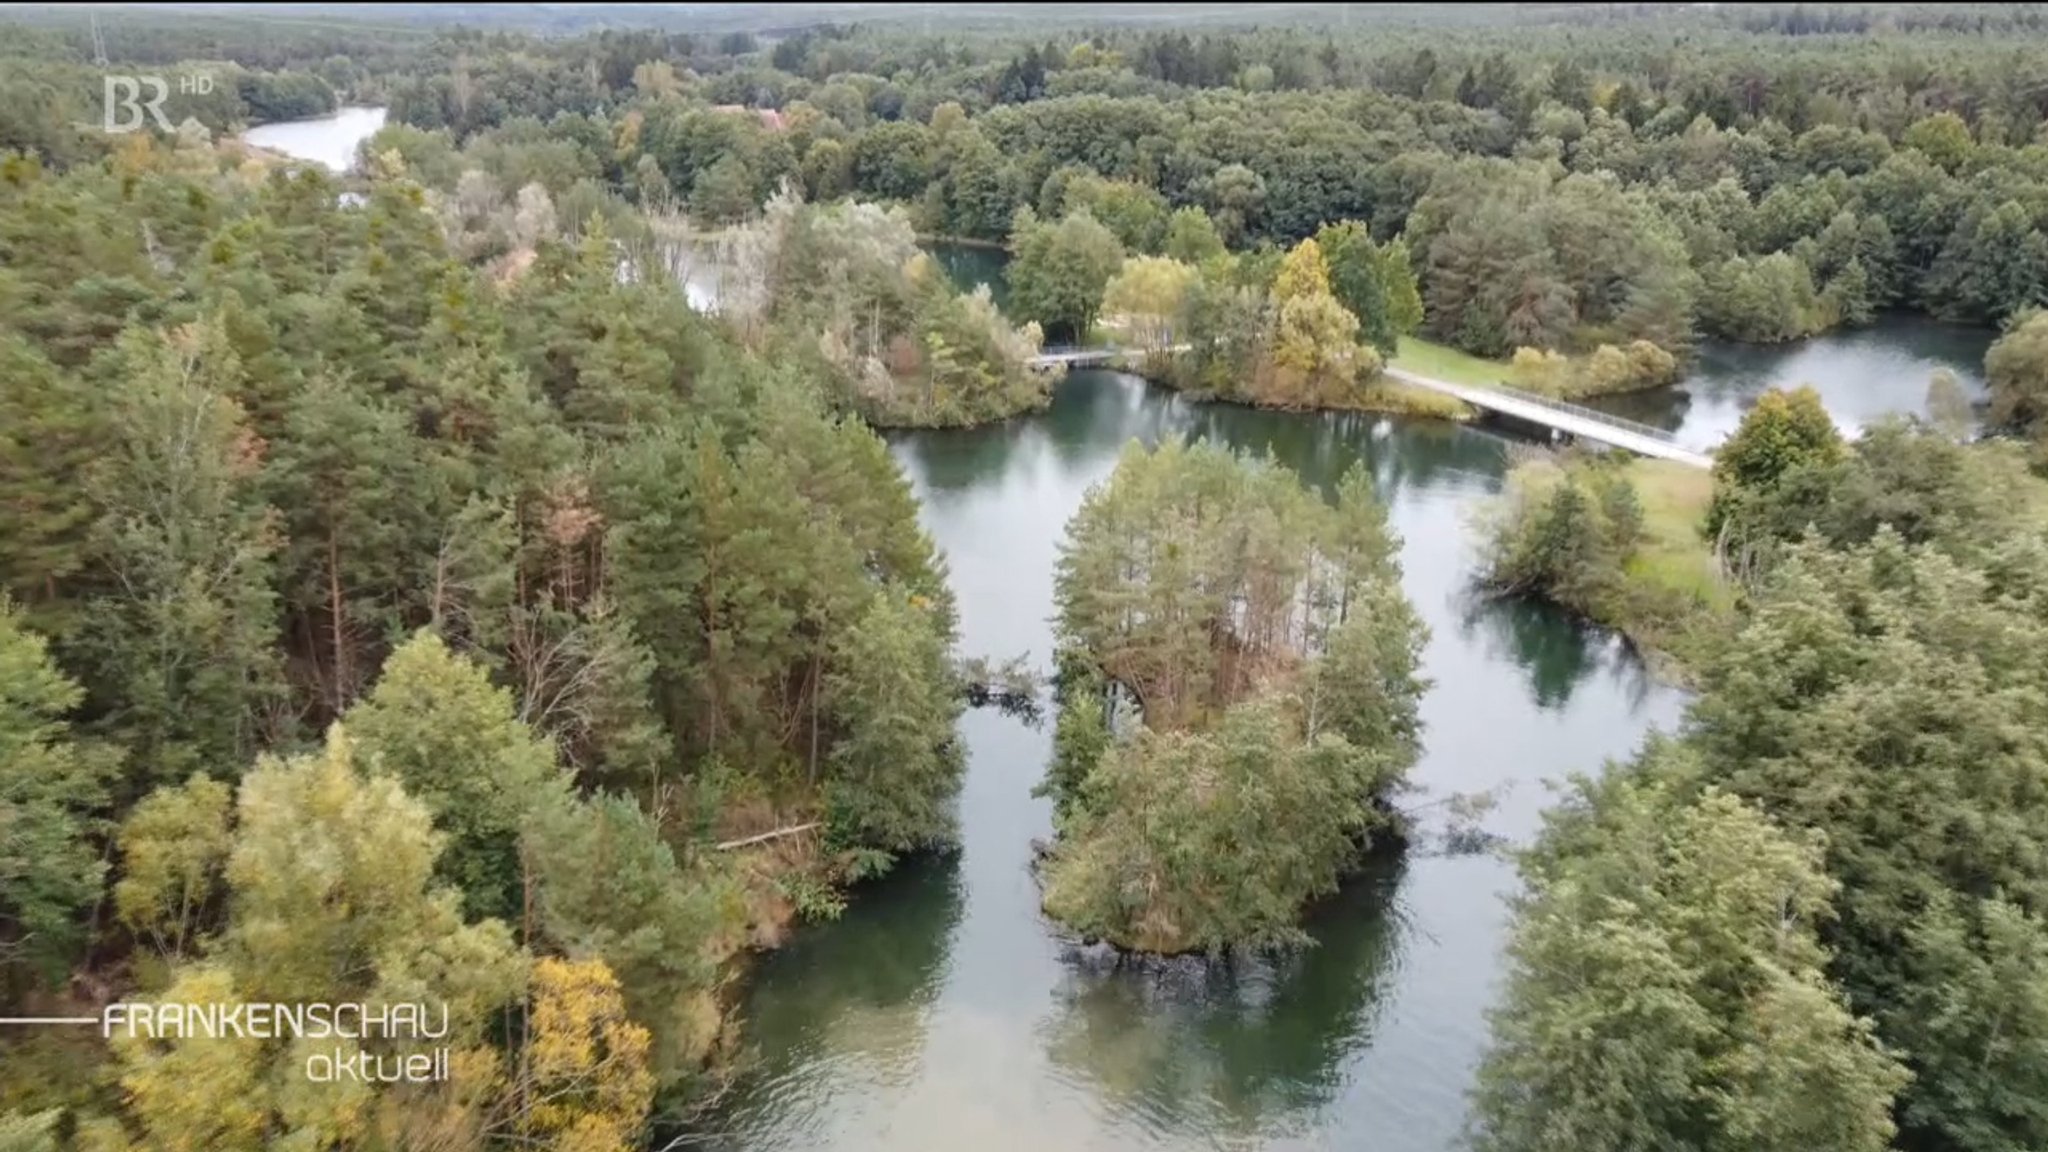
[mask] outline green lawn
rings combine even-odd
[[[1632,575],[1699,599],[1718,612],[1732,608],[1733,592],[1719,572],[1708,544],[1700,534],[1713,491],[1713,478],[1709,472],[1671,461],[1639,458],[1629,462],[1629,476],[1637,492],[1644,514],[1645,538],[1630,566]]]
[[[1392,358],[1392,365],[1416,374],[1468,385],[1491,387],[1505,384],[1509,369],[1505,362],[1484,359],[1453,348],[1409,335],[1400,337],[1397,354]]]

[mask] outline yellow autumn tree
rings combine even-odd
[[[1256,400],[1283,407],[1344,406],[1356,403],[1355,386],[1361,377],[1376,374],[1381,366],[1377,356],[1357,343],[1358,321],[1332,294],[1327,263],[1314,239],[1303,241],[1284,257],[1273,282],[1266,357],[1260,367]]]
[[[225,869],[230,924],[218,939],[207,940],[205,958],[173,968],[167,1003],[343,1003],[443,1005],[447,1013],[450,1083],[428,1087],[378,1087],[350,1078],[314,1079],[307,1070],[314,1055],[409,1054],[425,1048],[389,1038],[299,1039],[282,1044],[243,1039],[115,1037],[114,1050],[128,1109],[150,1148],[173,1152],[293,1147],[362,1147],[374,1131],[397,1133],[393,1146],[454,1149],[478,1145],[445,1137],[483,1132],[493,1064],[488,1027],[501,1007],[522,999],[529,962],[501,921],[463,922],[456,891],[433,880],[442,842],[427,808],[392,777],[364,773],[342,725],[336,724],[320,752],[290,758],[262,757],[239,785]],[[171,904],[154,893],[184,888],[184,880],[149,884],[150,898],[131,897],[140,916]],[[212,828],[213,816],[164,824]],[[184,861],[161,870],[175,878],[191,870]]]
[[[1315,239],[1305,239],[1283,257],[1275,275],[1271,291],[1276,303],[1317,295],[1332,295],[1328,263]]]
[[[1132,343],[1149,353],[1163,353],[1173,346],[1173,328],[1187,292],[1200,277],[1195,267],[1166,257],[1135,256],[1126,258],[1120,272],[1106,287],[1103,308],[1110,321],[1127,325]]]
[[[653,1103],[656,1081],[650,1065],[650,1033],[629,1018],[617,978],[602,961],[543,958],[534,965],[529,1033],[516,1098],[518,1136],[524,1144],[568,1152],[631,1152]]]
[[[264,1040],[245,1038],[190,1039],[173,1042],[115,1032],[111,1044],[122,1069],[120,1080],[127,1109],[147,1135],[149,1146],[164,1152],[238,1152],[261,1149],[271,1116],[271,1101],[264,1080],[269,1068],[263,1054]],[[239,999],[231,973],[224,966],[208,965],[183,968],[161,998],[164,1003],[195,1004],[235,1003]]]
[[[114,889],[115,912],[138,937],[151,940],[161,954],[181,958],[195,933],[198,918],[211,893],[230,848],[229,813],[233,798],[228,785],[196,773],[183,787],[162,787],[138,803],[122,826],[119,837],[124,876]]]

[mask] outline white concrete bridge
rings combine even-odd
[[[1598,442],[1649,457],[1670,460],[1704,470],[1712,469],[1713,459],[1708,454],[1680,445],[1669,431],[1577,405],[1501,386],[1481,386],[1460,384],[1389,367],[1384,374],[1390,379],[1457,398],[1471,406],[1544,427],[1580,439]]]

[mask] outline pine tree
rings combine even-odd
[[[19,603],[39,607],[56,619],[63,615],[60,595],[72,590],[68,581],[89,562],[88,530],[95,513],[83,480],[90,462],[103,446],[94,442],[100,432],[88,403],[90,389],[52,364],[24,338],[0,334],[0,379],[8,382],[0,391],[0,537],[9,543],[0,553],[0,592],[11,593]]]
[[[1068,527],[1056,577],[1062,715],[1043,792],[1055,799],[1060,837],[1043,870],[1046,912],[1084,934],[1143,951],[1221,950],[1298,941],[1295,920],[1305,902],[1335,885],[1384,816],[1382,806],[1419,750],[1419,654],[1426,632],[1400,590],[1394,543],[1362,467],[1343,477],[1334,509],[1303,490],[1294,474],[1266,460],[1241,460],[1214,446],[1168,444],[1152,452],[1130,445],[1107,484],[1092,490]],[[1109,724],[1110,709],[1130,709],[1141,724]]]
[[[648,1027],[653,1035],[652,1066],[662,1084],[672,1085],[691,1072],[715,1036],[717,1012],[708,1012],[714,1035],[705,1031],[707,999],[716,980],[711,958],[727,945],[719,936],[734,930],[722,917],[729,890],[722,879],[699,868],[684,869],[648,814],[627,798],[601,795],[592,799],[552,803],[537,813],[522,842],[535,940],[570,956],[600,959],[619,979],[634,1019]]]
[[[320,699],[329,713],[338,715],[370,680],[384,635],[425,621],[406,617],[407,593],[418,591],[414,558],[432,553],[425,541],[435,534],[421,500],[426,493],[417,444],[402,412],[361,387],[330,376],[312,379],[289,414],[284,439],[274,446],[269,465],[271,487],[284,514],[289,535],[284,586],[295,636],[314,662]]]
[[[252,436],[233,397],[241,382],[238,363],[217,323],[161,335],[136,332],[121,342],[106,450],[92,467],[87,485],[101,513],[94,532],[97,565],[103,577],[78,644],[106,730],[134,750],[130,797],[197,771],[232,777],[276,731],[284,693],[279,662],[274,556],[279,545],[274,514],[263,501],[260,483],[265,446]]]
[[[964,760],[953,731],[961,707],[949,663],[947,638],[924,609],[895,593],[877,594],[866,610],[838,640],[824,685],[825,701],[838,736],[831,749],[827,798],[834,837],[843,843],[898,853],[952,844],[955,834],[950,803],[964,773]]]

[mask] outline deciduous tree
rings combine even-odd
[[[655,1096],[656,1082],[649,1065],[649,1035],[628,1016],[618,981],[601,960],[568,961],[546,957],[534,965],[529,1032],[513,1097],[517,1109],[509,1124],[521,1142],[562,1152],[627,1152],[636,1147]]]
[[[1116,236],[1084,210],[1070,214],[1056,223],[1041,222],[1029,212],[1020,212],[1011,232],[1010,245],[1014,255],[1007,271],[1012,306],[1020,317],[1038,324],[1047,332],[1076,342],[1088,336],[1102,307],[1103,292],[1123,263],[1123,248]]]
[[[1841,459],[1844,449],[1842,438],[1815,391],[1806,386],[1789,392],[1773,389],[1760,398],[1735,432],[1716,452],[1714,468],[1716,490],[1705,530],[1716,535],[1739,514],[1744,503],[1768,494],[1783,478],[1802,468],[1824,467]]]
[[[1987,417],[1992,423],[2038,439],[2048,426],[2048,312],[2037,312],[2020,319],[1994,343],[1985,358],[1986,382],[1990,390],[1991,404]]]
[[[1827,952],[1817,936],[1838,887],[1825,873],[1818,843],[1784,834],[1756,809],[1712,788],[1691,799],[1657,779],[1680,754],[1663,745],[1645,754],[1646,767],[1620,770],[1601,784],[1581,780],[1522,864],[1531,890],[1518,900],[1508,990],[1493,1016],[1494,1043],[1480,1071],[1473,1119],[1475,1146],[1489,1152],[1647,1148],[1868,1150],[1890,1148],[1892,1098],[1909,1077],[1826,979]]]
[[[131,931],[148,938],[160,953],[174,959],[183,957],[204,924],[209,904],[213,902],[231,843],[229,820],[233,792],[224,783],[197,774],[180,787],[162,786],[135,806],[120,827],[121,877],[113,891],[116,913]]]
[[[239,362],[218,326],[205,324],[162,335],[137,331],[121,343],[107,450],[96,460],[87,484],[101,513],[94,535],[102,586],[80,644],[92,669],[90,680],[107,731],[132,749],[135,773],[129,796],[196,771],[234,775],[275,730],[282,694],[274,560],[280,542],[260,486],[265,447],[251,432],[233,396],[240,383]]]
[[[105,751],[73,742],[67,717],[83,698],[80,689],[54,666],[43,639],[24,629],[19,610],[0,598],[0,979],[31,971],[43,975],[62,969],[85,940],[78,914],[98,898],[105,867],[94,841],[114,761]]]
[[[385,663],[375,688],[345,715],[358,757],[373,772],[394,775],[413,798],[426,805],[448,840],[438,859],[437,876],[463,892],[465,909],[472,918],[516,919],[522,904],[517,840],[535,810],[564,796],[569,784],[551,745],[518,720],[510,692],[492,685],[482,668],[452,653],[438,637],[424,631],[394,651]]]

